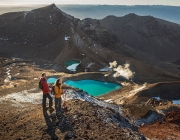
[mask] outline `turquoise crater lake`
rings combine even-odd
[[[49,78],[47,81],[48,84],[51,84],[56,82],[57,78]]]
[[[83,80],[77,81],[68,80],[63,84],[65,84],[69,86],[77,88],[82,90],[93,96],[99,96],[107,93],[114,90],[120,89],[123,86],[118,85],[118,84],[103,82],[98,81],[94,80]]]

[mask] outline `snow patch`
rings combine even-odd
[[[76,63],[74,64],[73,64],[67,67],[68,70],[72,71],[76,71],[77,66],[81,63]]]
[[[8,95],[0,97],[0,102],[5,101],[13,101],[25,103],[27,102],[35,104],[41,104],[42,102],[42,95],[43,95],[42,91],[38,91],[37,88],[35,88],[28,90],[24,90],[20,92],[8,94]],[[67,101],[73,99],[78,99],[83,101],[87,101],[93,103],[94,106],[95,104],[106,108],[110,108],[118,112],[122,113],[122,111],[120,107],[118,105],[112,104],[99,100],[96,98],[90,95],[85,92],[77,92],[71,89],[68,89],[64,92],[66,93],[62,95],[62,100],[66,100]],[[109,102],[111,100],[110,98]],[[65,95],[66,97],[63,96]]]
[[[12,58],[14,61],[19,60],[20,60],[20,58],[12,57]]]
[[[88,64],[86,68],[90,68],[94,63],[92,62]]]
[[[110,68],[109,67],[105,67],[101,69],[98,71],[103,71],[101,72],[105,71],[106,72],[110,70]]]
[[[151,97],[157,100],[161,100],[161,98],[159,97]]]
[[[122,112],[121,108],[117,105],[112,104],[99,100],[96,98],[92,96],[91,96],[85,92],[77,92],[73,90],[67,90],[65,91],[66,95],[65,93],[66,97],[66,100],[77,99],[84,101],[86,101],[90,102],[94,104],[96,104],[105,108],[110,108],[116,111],[117,112],[123,113]],[[64,100],[64,97],[62,97],[62,100]]]
[[[67,36],[66,35],[64,39],[67,40],[71,39],[70,38],[70,35],[69,37]]]
[[[180,105],[180,100],[172,100],[173,104],[176,104]]]
[[[24,18],[25,18],[28,12],[26,10],[24,13]]]
[[[27,102],[35,104],[41,104],[42,100],[42,91],[38,92],[35,92],[37,90],[35,87],[34,89],[21,91],[22,92],[12,93],[7,95],[0,98],[0,101],[7,101],[7,100],[19,102]],[[34,90],[34,93],[33,92]]]

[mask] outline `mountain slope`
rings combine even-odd
[[[179,25],[165,21],[149,16],[138,16],[134,14],[130,14],[123,17],[108,16],[100,21],[102,27],[105,27],[108,31],[112,32],[118,36],[123,42],[136,50],[140,51],[146,54],[159,59],[163,61],[172,60],[179,58],[180,47],[180,25]]]
[[[49,67],[60,71],[67,71],[65,68],[64,62],[71,60],[77,60],[81,62],[77,72],[82,72],[90,63],[94,64],[89,68],[89,71],[96,71],[109,65],[110,62],[117,61],[118,66],[129,62],[132,71],[136,73],[134,77],[134,81],[145,82],[154,82],[168,80],[177,80],[179,77],[154,66],[154,62],[162,62],[166,60],[170,60],[178,57],[179,47],[178,48],[179,40],[179,26],[165,21],[167,27],[162,26],[161,22],[151,17],[141,17],[131,14],[121,18],[113,17],[110,16],[102,20],[91,19],[87,18],[83,20],[77,19],[61,11],[53,3],[52,5],[26,12],[9,13],[1,15],[0,18],[0,41],[2,56],[11,56],[23,57],[35,60],[39,59],[40,65],[45,60],[50,61],[47,63],[56,64]],[[163,37],[161,33],[165,31],[173,30]],[[157,23],[160,28],[155,27]],[[147,46],[143,46],[146,42]],[[151,25],[153,25],[151,29]]]
[[[138,15],[145,16],[150,15],[158,18],[167,20],[175,23],[180,24],[180,15],[177,13],[180,13],[180,9],[179,6],[174,6],[154,5],[135,5],[131,6],[123,5],[68,5],[57,4],[57,7],[63,11],[77,18],[82,19],[86,18],[101,19],[109,15],[119,16],[123,16],[130,13],[134,13]],[[10,5],[0,5],[0,15],[4,13],[10,12],[23,11],[31,10],[36,8],[46,6],[44,5],[36,5],[32,4],[34,5],[19,5],[21,6],[14,5],[8,6]]]
[[[56,55],[62,50],[62,46],[64,46],[64,34],[68,32],[68,30],[67,25],[68,27],[70,23],[68,20],[57,7],[53,4],[52,5],[45,7],[33,10],[29,12],[23,12],[11,13],[5,14],[1,16],[1,24],[0,28],[2,32],[0,34],[1,38],[5,40],[7,39],[8,41],[13,43],[14,44],[26,46],[26,47],[31,46],[31,50],[32,49],[37,47],[42,49],[37,50],[40,51],[43,49],[47,51],[51,50],[47,47],[51,47],[53,51],[51,51],[52,53]],[[52,59],[53,56],[49,57]],[[61,41],[56,41],[59,40]],[[58,48],[56,47],[59,46]]]

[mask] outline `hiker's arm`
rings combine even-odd
[[[58,90],[59,90],[57,86],[55,86],[54,89],[55,94],[58,94]]]
[[[62,96],[63,93],[62,84],[62,80],[61,82],[60,89],[59,91]]]

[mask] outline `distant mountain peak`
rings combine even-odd
[[[57,7],[54,3],[50,5],[47,7],[57,8]]]
[[[134,13],[130,13],[124,16],[126,18],[136,18],[140,17],[140,16]]]
[[[56,6],[53,2],[50,6]]]
[[[49,10],[53,9],[54,10],[58,10],[56,9],[60,10],[54,3],[50,5],[49,5],[43,8],[47,9],[51,9]]]
[[[138,15],[134,13],[130,13],[125,16],[138,16]]]

